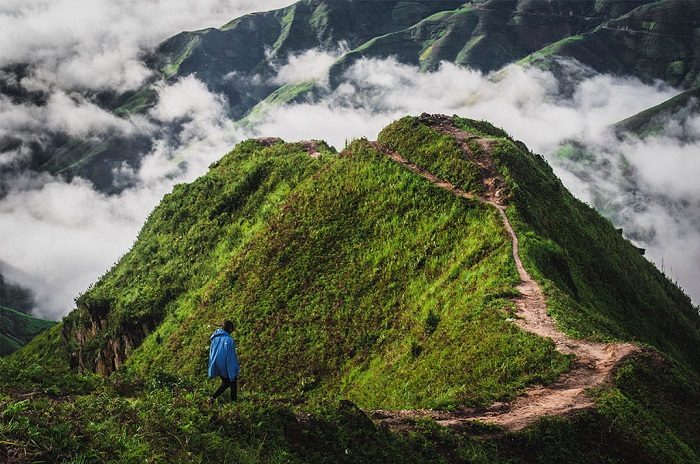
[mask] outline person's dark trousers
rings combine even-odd
[[[230,395],[231,393],[231,401],[237,401],[237,378],[231,379],[221,377],[221,385],[211,397],[213,399],[215,399],[223,393],[227,388],[231,388]]]

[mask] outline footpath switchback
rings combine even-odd
[[[518,239],[507,217],[503,200],[503,182],[496,170],[490,155],[494,141],[456,128],[451,117],[423,114],[420,121],[441,132],[455,137],[465,156],[478,165],[481,170],[484,193],[478,196],[464,191],[407,160],[399,154],[376,142],[372,142],[373,146],[398,163],[453,194],[467,198],[475,198],[496,208],[499,212],[512,242],[512,253],[521,281],[517,288],[519,295],[513,299],[517,317],[511,321],[524,330],[542,337],[551,338],[560,352],[573,355],[575,359],[569,372],[561,376],[555,383],[545,386],[534,386],[509,403],[498,403],[485,408],[473,408],[461,407],[451,411],[417,410],[389,411],[385,410],[365,411],[371,418],[397,429],[407,428],[417,418],[430,417],[442,425],[453,428],[465,427],[471,420],[499,425],[508,430],[521,430],[541,417],[556,416],[567,416],[578,411],[594,408],[594,402],[586,390],[603,384],[624,360],[643,351],[643,347],[626,343],[604,343],[573,339],[559,330],[553,318],[548,315],[546,299],[540,286],[525,269],[520,258]],[[468,145],[477,142],[481,149],[477,155]]]

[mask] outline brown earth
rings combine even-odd
[[[558,350],[564,353],[573,355],[575,359],[569,372],[561,376],[555,383],[545,386],[533,386],[522,395],[507,403],[497,403],[485,408],[470,408],[462,407],[452,411],[418,410],[390,411],[384,410],[365,411],[372,419],[395,429],[410,428],[415,419],[428,417],[447,427],[459,429],[469,425],[472,420],[498,425],[508,430],[521,430],[541,417],[554,416],[567,416],[580,411],[594,408],[593,398],[586,392],[590,388],[603,385],[615,370],[624,360],[643,351],[643,347],[625,343],[603,343],[573,339],[559,330],[553,318],[547,314],[546,299],[539,284],[535,282],[523,266],[519,254],[518,239],[512,228],[505,211],[504,198],[504,181],[499,177],[490,157],[491,148],[494,141],[466,132],[455,127],[451,118],[444,116],[422,115],[421,119],[443,133],[451,135],[459,142],[464,154],[481,168],[485,193],[478,197],[480,201],[494,206],[499,211],[513,244],[513,256],[521,281],[517,288],[521,295],[513,299],[516,308],[516,317],[511,321],[524,330],[553,340]],[[373,146],[400,164],[456,195],[468,198],[476,197],[437,177],[376,142],[371,142]],[[469,142],[476,142],[480,148],[477,153],[469,147]]]

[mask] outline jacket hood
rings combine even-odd
[[[214,339],[216,337],[222,336],[226,336],[230,337],[231,335],[227,332],[224,330],[220,328],[219,328],[215,330],[215,332],[211,335],[210,339]]]

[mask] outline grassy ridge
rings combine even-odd
[[[243,143],[217,163],[210,174],[191,184],[177,186],[151,214],[130,252],[91,288],[77,299],[78,309],[66,317],[66,332],[70,341],[84,340],[71,347],[74,352],[81,350],[89,354],[82,361],[87,369],[93,370],[100,351],[108,345],[110,339],[120,340],[125,350],[137,347],[148,333],[159,327],[161,335],[167,338],[167,330],[181,321],[193,308],[203,286],[255,235],[275,208],[281,204],[300,180],[310,175],[324,162],[320,159],[311,159],[299,144],[274,144],[268,147],[253,140]],[[89,329],[94,320],[103,330],[85,337],[80,334]],[[116,366],[114,359],[105,359],[107,371]],[[157,356],[147,362],[158,362]],[[124,352],[121,361],[130,354]]]
[[[549,308],[563,328],[573,335],[592,338],[625,340],[648,344],[696,368],[700,367],[700,321],[697,310],[688,296],[639,253],[638,249],[617,233],[613,225],[594,210],[573,197],[554,176],[551,168],[541,157],[527,153],[526,148],[504,138],[495,148],[494,159],[510,185],[513,196],[509,212],[521,239],[523,258],[526,266],[540,282],[549,296]]]
[[[364,407],[436,407],[464,403],[483,404],[515,394],[530,382],[550,379],[567,366],[568,361],[554,352],[552,343],[518,332],[506,320],[510,306],[508,299],[517,275],[510,254],[510,244],[496,211],[475,202],[455,197],[396,165],[363,141],[358,141],[300,186],[240,255],[236,255],[217,277],[204,288],[198,305],[171,334],[168,344],[177,345],[178,351],[163,355],[169,369],[194,376],[201,375],[206,357],[206,340],[212,329],[212,322],[228,317],[237,322],[236,336],[250,392],[317,401],[343,394]],[[131,362],[140,370],[139,359],[153,359],[153,351],[161,350],[153,340],[166,337],[158,331]]]
[[[698,320],[688,299],[599,216],[567,193],[543,160],[488,123],[454,118],[456,126],[495,141],[494,160],[508,187],[509,215],[519,236],[526,267],[545,286],[551,310],[567,331],[593,337],[644,340],[669,356],[668,360],[652,354],[629,361],[609,386],[594,392],[599,409],[570,418],[543,419],[524,432],[508,433],[479,423],[457,433],[428,420],[418,421],[406,436],[375,426],[353,403],[365,408],[449,408],[459,404],[484,405],[516,396],[532,383],[548,383],[567,368],[570,360],[554,350],[553,342],[522,332],[509,322],[517,277],[508,237],[497,211],[491,206],[450,194],[387,158],[364,139],[355,141],[339,155],[321,144],[322,158],[310,158],[307,145],[248,141],[239,145],[193,184],[177,186],[152,213],[130,252],[78,299],[78,310],[0,365],[0,455],[22,452],[36,460],[96,462],[209,462],[216,461],[255,462],[697,462],[700,446],[696,433],[700,408],[700,379],[692,368]],[[469,190],[479,192],[472,163],[459,153],[455,144],[418,118],[402,118],[380,134],[380,142]],[[225,317],[234,320],[244,382],[239,403],[210,406],[203,401],[216,385],[205,378],[208,336]],[[107,380],[86,373],[112,362],[115,351],[127,361]],[[80,376],[70,372],[69,361],[86,369]]]
[[[454,117],[455,124],[467,132],[494,140],[492,157],[510,192],[508,214],[520,238],[522,258],[526,267],[543,286],[549,297],[549,308],[564,330],[577,337],[631,341],[648,344],[696,368],[700,367],[700,319],[689,298],[639,253],[638,249],[617,233],[612,224],[594,210],[573,197],[563,186],[541,156],[531,154],[524,145],[488,123]],[[463,156],[454,139],[428,126],[419,118],[406,117],[384,129],[379,137],[380,142],[399,152],[411,161],[466,190],[478,194],[481,188],[478,167]],[[475,153],[484,149],[473,141],[469,146]]]

